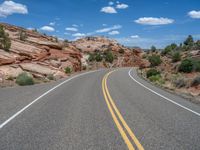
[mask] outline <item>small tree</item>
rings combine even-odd
[[[156,52],[156,50],[157,50],[155,46],[151,46],[151,50],[152,52]]]
[[[192,36],[190,34],[184,42],[184,45],[191,47],[194,45],[194,41]]]
[[[162,61],[159,55],[153,55],[148,58],[148,59],[151,64],[152,68],[153,67],[160,65]]]
[[[5,32],[4,27],[2,26],[0,26],[0,48],[6,50],[4,51],[9,51],[9,50],[11,46],[11,41],[8,34],[6,33]]]

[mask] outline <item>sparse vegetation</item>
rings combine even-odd
[[[6,51],[10,51],[9,50],[11,46],[11,41],[8,34],[5,32],[4,27],[0,25],[0,48]]]
[[[151,64],[152,68],[153,67],[160,65],[162,61],[159,55],[152,54],[154,55],[150,56],[149,57],[148,59]]]
[[[21,86],[29,85],[33,85],[34,83],[34,81],[32,77],[25,72],[20,74],[19,74],[16,79],[16,83]]]

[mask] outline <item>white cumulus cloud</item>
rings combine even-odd
[[[114,7],[108,6],[107,7],[103,7],[101,10],[101,12],[108,13],[112,14],[117,13],[117,12]]]
[[[48,26],[44,26],[40,28],[40,30],[48,32],[54,32],[56,30],[52,27]]]
[[[140,35],[132,35],[131,38],[135,39],[136,37],[136,39],[141,37],[138,36]]]
[[[27,6],[19,3],[16,3],[12,1],[5,1],[1,4],[0,5],[0,17],[6,17],[15,13],[20,14],[28,14],[28,11]]]
[[[196,19],[200,19],[200,11],[197,11],[193,10],[189,12],[188,11],[188,15],[192,18]]]
[[[111,35],[116,35],[120,34],[120,32],[115,30],[116,31],[112,31],[107,34]]]
[[[72,36],[77,37],[82,37],[87,36],[83,33],[74,33],[76,34],[72,34]]]
[[[97,30],[96,29],[96,33],[103,33],[113,31],[111,30],[116,30],[122,28],[122,26],[120,25],[115,25],[111,27],[110,27]]]
[[[160,17],[162,18],[147,17],[142,17],[144,18],[140,18],[134,21],[137,22],[135,23],[146,25],[164,25],[173,23],[175,21],[172,19],[166,18]]]
[[[64,29],[67,31],[77,32],[79,30],[77,28],[73,27],[68,27]]]
[[[117,4],[116,8],[119,9],[125,9],[129,7],[127,4]]]

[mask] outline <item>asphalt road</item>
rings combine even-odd
[[[0,150],[97,150],[124,150],[128,149],[165,150],[200,150],[200,106],[192,103],[184,99],[153,86],[137,76],[136,71],[129,68],[124,68],[111,72],[108,70],[101,70],[76,76],[57,82],[32,86],[0,89]]]

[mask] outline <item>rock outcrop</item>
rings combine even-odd
[[[116,67],[139,66],[144,64],[141,58],[142,50],[138,49],[131,49],[117,43],[117,41],[102,37],[89,37],[83,38],[73,42],[59,41],[56,37],[48,36],[42,34],[36,31],[29,30],[19,27],[3,23],[0,23],[0,25],[4,27],[5,32],[8,34],[11,41],[11,46],[8,53],[2,49],[0,49],[0,82],[8,78],[15,78],[24,71],[29,72],[35,78],[42,79],[46,79],[49,75],[53,76],[57,79],[61,78],[66,76],[65,68],[69,67],[75,72],[87,69],[96,69],[100,67]],[[100,51],[103,52],[108,50],[112,52],[115,57],[115,59],[112,64],[107,64],[104,62],[99,63],[95,62],[94,64],[88,64],[89,53],[92,53]],[[21,38],[22,31],[25,36]]]
[[[1,24],[4,28],[6,33],[8,33],[11,40],[11,46],[9,52],[3,51],[5,50],[0,49],[0,73],[4,76],[8,77],[13,76],[11,77],[16,77],[15,70],[21,70],[19,72],[26,71],[36,75],[33,77],[40,78],[44,78],[48,75],[54,75],[59,74],[60,77],[64,77],[67,75],[60,72],[64,72],[64,68],[69,66],[75,71],[81,71],[81,61],[82,55],[79,50],[78,50],[73,46],[67,48],[63,46],[62,42],[58,41],[53,37],[43,35],[35,31],[25,30],[27,29],[6,24]],[[26,40],[20,40],[20,32],[26,32]],[[13,64],[15,67],[13,68]]]

